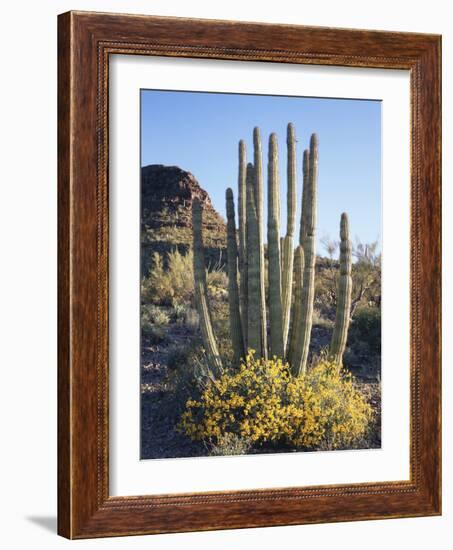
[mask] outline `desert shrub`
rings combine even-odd
[[[148,324],[142,325],[142,332],[145,337],[148,344],[161,344],[167,341],[167,332],[164,327],[158,325]]]
[[[228,433],[249,438],[254,442],[272,439],[280,434],[282,430],[282,414],[281,401],[290,377],[289,368],[280,361],[271,361],[255,360],[253,353],[250,353],[238,372],[225,373],[218,379],[208,384],[199,400],[189,400],[186,404],[187,409],[182,416],[181,427],[192,439],[200,439],[217,441]]]
[[[357,239],[353,247],[353,255],[355,259],[352,270],[353,288],[352,297],[351,318],[355,317],[356,310],[360,307],[368,304],[376,307],[380,307],[381,301],[381,255],[378,251],[378,242],[368,243],[362,243]]]
[[[196,309],[192,308],[187,308],[184,321],[185,325],[189,330],[194,331],[198,330],[199,326],[199,315]]]
[[[350,445],[365,434],[371,419],[371,408],[361,393],[356,389],[351,375],[328,360],[322,359],[305,375],[297,378],[292,376],[288,365],[279,359],[267,360],[256,359],[251,351],[237,372],[224,372],[217,380],[209,380],[199,399],[188,399],[178,427],[194,440],[202,440],[218,443],[227,433],[249,440],[255,444],[277,443],[305,449],[324,448],[334,449]]]
[[[177,303],[172,307],[171,312],[171,318],[172,322],[179,324],[183,324],[185,321],[186,313],[188,308],[187,304],[183,304]]]
[[[314,303],[317,311],[325,317],[333,319],[335,315],[336,301],[337,279],[339,269],[338,262],[332,259],[317,257],[317,263],[315,281],[315,294]]]
[[[170,318],[168,314],[164,310],[152,305],[141,305],[141,327],[142,333],[150,344],[157,344],[165,342],[167,338],[167,333],[166,326],[169,322]]]
[[[168,283],[164,269],[162,255],[157,252],[153,252],[150,263],[151,265],[148,276],[142,278],[141,285],[141,300],[146,303],[151,302],[156,304],[164,302],[167,298],[170,291],[167,287]]]
[[[150,304],[151,305],[141,305],[141,317],[142,327],[146,324],[151,324],[164,326],[170,322],[170,316],[165,309],[158,307],[154,305]]]
[[[167,355],[167,364],[170,369],[185,368],[189,360],[189,358],[194,348],[190,345],[174,344],[169,347]]]
[[[211,372],[207,365],[205,355],[197,339],[180,350],[173,349],[173,356],[170,360],[171,364],[168,374],[168,383],[171,388],[172,400],[172,415],[180,415],[185,408],[186,402],[191,399],[199,399],[202,393],[205,389],[209,381],[214,379],[215,373]]]
[[[330,319],[326,317],[316,309],[314,309],[312,318],[313,326],[316,326],[328,329],[333,329],[334,325],[334,322]]]
[[[349,337],[348,344],[353,348],[361,348],[362,354],[375,355],[380,355],[381,351],[381,311],[379,307],[374,307],[362,306],[356,309],[355,315],[349,329]]]
[[[180,325],[184,325],[188,330],[193,331],[198,330],[199,326],[199,317],[198,313],[196,309],[186,304],[175,304],[172,309],[171,316],[172,321]]]
[[[208,286],[211,285],[215,287],[227,289],[228,285],[228,277],[226,272],[222,268],[219,267],[207,272],[207,282]]]
[[[223,301],[211,300],[210,304],[211,308],[213,327],[222,361],[226,365],[230,365],[233,358],[233,352],[231,340],[230,326],[229,309],[228,302]]]
[[[217,441],[209,446],[209,454],[212,456],[230,456],[247,454],[250,450],[252,446],[252,441],[248,438],[241,437],[232,433],[225,433],[224,435],[219,437]]]
[[[167,274],[170,278],[173,284],[174,292],[172,304],[183,303],[189,302],[193,296],[194,292],[193,258],[193,253],[190,249],[186,254],[182,254],[176,249],[173,251],[168,253],[167,260]]]
[[[228,301],[228,277],[225,271],[219,268],[207,272],[207,283],[208,295],[211,300]]]
[[[380,306],[381,298],[381,256],[378,252],[378,242],[364,244],[357,240],[353,247],[353,255],[355,260],[352,266],[352,293],[351,318],[355,318],[357,308],[366,305]],[[324,249],[329,257],[317,257],[316,266],[315,291],[315,305],[323,315],[333,319],[335,314],[339,268],[338,262],[336,258],[339,242],[330,240],[328,236],[324,236],[321,240]]]
[[[293,431],[290,442],[298,446],[316,447],[326,449],[335,449],[353,446],[365,436],[372,420],[372,409],[365,397],[358,389],[350,372],[343,369],[323,357],[305,376],[292,381],[288,386],[289,406],[295,414],[292,424]]]
[[[193,266],[193,254],[191,250],[184,255],[176,249],[167,254],[165,266],[161,253],[155,252],[152,257],[151,265],[148,277],[143,279],[141,287],[142,302],[149,302],[159,305],[173,305],[188,303],[192,299],[194,291]]]

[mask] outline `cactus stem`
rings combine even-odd
[[[277,136],[271,133],[269,141],[268,184],[268,266],[269,300],[270,338],[270,356],[283,357],[284,348],[283,339],[281,280],[280,241],[280,211],[279,196],[280,186],[278,172],[278,151]]]
[[[194,266],[194,276],[195,298],[197,308],[200,319],[200,326],[202,334],[203,342],[209,364],[217,370],[221,368],[222,364],[212,326],[212,323],[207,294],[206,273],[205,258],[202,234],[202,207],[199,199],[195,198],[192,205],[192,216],[193,234],[194,252],[193,256]]]
[[[248,308],[247,301],[247,258],[246,243],[247,239],[246,232],[246,148],[244,140],[240,140],[239,145],[239,162],[238,185],[238,215],[239,237],[239,262],[240,284],[240,305],[242,328],[245,348],[246,346],[247,322],[247,312]]]
[[[240,361],[245,356],[239,301],[239,293],[237,277],[238,247],[237,246],[233,190],[229,188],[226,191],[227,230],[227,258],[228,280],[228,289],[230,333],[232,341],[234,360],[235,365],[239,365]]]
[[[296,172],[296,139],[294,125],[289,123],[287,129],[287,228],[286,235],[282,241],[281,249],[282,257],[282,304],[283,326],[283,333],[284,355],[286,354],[290,321],[292,297],[293,277],[294,249],[294,233],[296,213],[296,205],[297,201],[296,192],[297,183]]]
[[[247,167],[246,189],[247,191],[247,237],[248,269],[247,273],[248,279],[248,283],[247,292],[248,296],[247,333],[247,349],[253,349],[256,353],[256,357],[263,357],[261,322],[262,317],[260,312],[261,306],[260,265],[260,252],[259,229],[258,218],[256,208],[254,188],[254,168],[252,164],[248,162]]]
[[[317,192],[318,156],[318,139],[316,134],[312,134],[310,142],[310,154],[304,153],[304,184],[300,236],[304,254],[304,264],[301,313],[300,322],[293,329],[301,332],[300,346],[296,349],[291,350],[292,364],[294,371],[300,375],[306,372],[311,334],[314,297],[314,285],[316,254],[315,249],[316,223],[317,214],[316,210]]]
[[[340,273],[338,281],[338,293],[335,325],[330,346],[330,357],[339,365],[341,365],[344,352],[346,346],[350,317],[352,282],[351,274],[352,266],[352,258],[351,243],[349,237],[349,223],[347,214],[343,213],[341,217],[340,228]]]
[[[267,321],[265,291],[265,281],[264,274],[265,270],[263,232],[263,183],[262,150],[260,129],[256,126],[253,131],[254,151],[254,190],[256,211],[258,223],[259,249],[259,270],[260,292],[259,298],[261,323],[261,343],[262,357],[267,359]]]
[[[303,247],[299,245],[296,249],[294,255],[294,280],[295,284],[294,293],[294,300],[292,310],[292,324],[290,336],[290,344],[288,347],[287,359],[292,371],[296,377],[299,373],[299,368],[302,349],[301,344],[302,334],[300,330],[302,315],[302,301],[304,256]]]

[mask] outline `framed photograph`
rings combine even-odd
[[[59,197],[59,404],[58,531],[67,538],[80,538],[436,515],[441,514],[441,328],[441,128],[440,37],[435,35],[79,12],[59,15],[58,193]]]

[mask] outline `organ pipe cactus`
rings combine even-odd
[[[259,300],[260,304],[261,332],[261,346],[263,357],[267,357],[267,322],[265,292],[265,269],[264,252],[263,229],[263,186],[262,149],[260,129],[256,126],[253,132],[254,154],[254,194],[258,224],[259,246],[259,271],[260,289]]]
[[[303,375],[306,371],[312,325],[315,277],[315,263],[316,259],[315,244],[317,210],[316,206],[317,192],[318,152],[318,138],[316,134],[312,134],[310,142],[310,150],[308,155],[304,153],[304,186],[301,221],[300,244],[303,248],[304,254],[304,267],[300,324],[294,326],[294,330],[299,330],[301,334],[300,345],[297,349],[290,350],[291,364],[294,371]]]
[[[238,253],[236,234],[235,214],[233,192],[229,187],[226,192],[227,228],[227,259],[228,281],[229,314],[230,324],[230,329],[232,342],[234,361],[237,366],[240,362],[241,358],[245,355],[242,326],[240,312],[240,305],[237,270]]]
[[[302,337],[302,333],[300,329],[302,316],[302,294],[303,284],[304,262],[304,256],[303,247],[299,245],[294,254],[294,269],[295,283],[294,302],[292,310],[293,328],[291,332],[291,336],[289,349],[288,360],[294,375],[298,375],[302,352],[302,346],[301,341]]]
[[[214,367],[221,368],[222,364],[212,326],[211,316],[208,302],[206,276],[205,259],[202,232],[202,208],[199,200],[195,198],[192,205],[193,245],[194,288],[196,305],[200,319],[200,325],[205,349],[208,360]]]
[[[294,246],[293,242],[296,216],[296,204],[297,200],[296,191],[297,180],[296,173],[296,139],[294,125],[289,123],[287,129],[287,226],[286,235],[281,241],[281,245],[282,299],[283,335],[283,343],[284,355],[286,353],[289,329],[292,298]]]
[[[312,325],[315,279],[318,159],[318,136],[312,133],[309,147],[303,154],[303,184],[299,239],[299,244],[294,252],[294,236],[296,216],[296,138],[293,124],[287,125],[287,225],[285,237],[280,237],[280,193],[277,137],[272,133],[269,139],[268,162],[268,214],[267,219],[268,285],[268,301],[269,323],[268,328],[264,284],[263,204],[263,178],[261,136],[258,127],[253,132],[254,151],[253,162],[246,164],[246,153],[244,141],[239,142],[238,198],[238,232],[236,229],[233,192],[228,188],[226,195],[230,326],[234,360],[237,365],[249,349],[254,349],[257,357],[267,358],[268,354],[288,360],[295,377],[306,373]],[[348,332],[351,300],[351,249],[347,215],[343,214],[341,220],[340,270],[336,322],[329,353],[333,360],[341,364]],[[221,364],[214,336],[207,302],[206,279],[201,228],[201,205],[195,200],[193,210],[194,242],[194,262],[196,297],[203,337],[208,358],[217,366]],[[269,327],[269,347],[266,339]]]
[[[269,140],[268,181],[268,266],[269,300],[270,342],[270,356],[284,357],[282,302],[281,271],[280,248],[280,237],[279,233],[280,225],[279,183],[278,168],[278,151],[277,136],[272,133]]]
[[[240,306],[242,327],[244,338],[244,344],[246,347],[247,319],[247,313],[248,309],[247,302],[247,261],[246,242],[247,238],[246,231],[246,163],[246,148],[244,140],[240,140],[239,145],[239,162],[238,185],[238,210],[239,254],[240,292]]]
[[[247,240],[248,271],[247,274],[248,297],[247,330],[247,343],[248,349],[254,349],[258,357],[265,355],[262,345],[262,335],[261,294],[260,271],[260,258],[261,252],[260,248],[259,225],[255,199],[255,171],[253,166],[250,162],[247,166],[246,185],[246,195],[247,199],[246,206]]]
[[[340,230],[340,273],[338,283],[338,294],[335,326],[330,346],[330,356],[337,364],[341,365],[342,359],[346,344],[350,318],[351,301],[352,281],[351,273],[352,267],[352,256],[351,243],[349,237],[349,225],[347,213],[343,213],[341,217]]]
[[[303,155],[303,181],[302,204],[302,209],[300,223],[299,243],[302,244],[304,239],[304,236],[306,232],[306,214],[308,202],[309,184],[308,182],[309,178],[309,167],[310,151],[307,149],[305,149]]]

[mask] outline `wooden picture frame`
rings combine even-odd
[[[436,35],[340,29],[81,12],[70,12],[58,16],[58,174],[59,242],[58,453],[58,533],[68,538],[80,538],[343,521],[436,515],[441,514],[441,310],[441,38]],[[411,309],[410,360],[411,416],[410,481],[340,485],[125,497],[109,497],[108,443],[109,439],[108,242],[108,106],[109,58],[111,54],[205,58],[410,70],[411,120],[411,260],[410,293]]]

